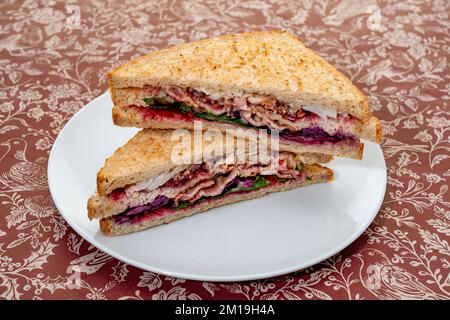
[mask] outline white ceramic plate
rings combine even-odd
[[[380,146],[369,142],[365,144],[364,160],[338,159],[329,164],[335,170],[335,180],[331,183],[321,184],[270,195],[262,198],[229,205],[171,223],[126,236],[106,237],[99,231],[98,222],[87,219],[86,206],[88,198],[95,190],[96,173],[116,148],[124,144],[137,130],[113,126],[111,118],[111,102],[109,93],[105,93],[88,104],[69,121],[57,138],[51,152],[48,167],[48,180],[51,193],[57,208],[69,224],[85,239],[108,254],[127,263],[143,269],[181,278],[210,281],[233,281],[259,279],[289,273],[318,263],[343,249],[359,237],[375,217],[383,200],[386,184],[386,168]]]

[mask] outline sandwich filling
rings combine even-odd
[[[251,94],[228,95],[222,94],[208,94],[202,91],[174,86],[151,86],[142,89],[143,103],[142,110],[144,117],[157,118],[163,117],[191,121],[197,119],[237,124],[244,127],[261,128],[279,132],[281,138],[294,142],[305,144],[315,144],[347,142],[356,144],[361,125],[360,120],[347,114],[339,114],[334,110],[325,107],[307,106],[292,106],[270,97]]]
[[[126,207],[124,211],[114,216],[115,222],[119,224],[129,224],[138,223],[144,220],[161,218],[167,215],[174,214],[179,210],[195,205],[201,202],[224,197],[233,193],[245,193],[264,188],[270,185],[285,183],[292,181],[304,181],[308,178],[301,164],[296,161],[294,154],[286,152],[279,153],[278,166],[272,165],[273,161],[262,163],[224,164],[218,161],[207,161],[200,165],[193,165],[175,174],[166,182],[158,186],[153,183],[142,182],[140,186],[132,185],[113,191],[109,197],[114,201],[119,202]],[[166,177],[171,174],[165,173]],[[159,179],[157,177],[151,181]]]

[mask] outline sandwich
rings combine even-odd
[[[380,143],[382,138],[380,121],[370,113],[367,98],[350,80],[324,59],[307,47],[293,34],[282,31],[269,31],[227,35],[179,45],[153,52],[119,66],[107,74],[114,106],[112,111],[114,123],[119,126],[159,129],[193,128],[194,121],[202,121],[204,130],[217,129],[221,130],[241,128],[266,129],[272,133],[277,132],[280,138],[280,150],[298,153],[318,153],[361,160],[363,152],[363,139]]]
[[[214,147],[230,146],[216,140],[202,141],[201,148],[196,148],[194,142],[182,151],[173,152],[181,142],[173,138],[173,130],[154,130],[144,129],[137,133],[134,137],[107,159],[97,175],[97,191],[88,201],[88,218],[99,219],[100,228],[103,233],[111,236],[127,234],[170,222],[223,205],[254,198],[273,192],[288,190],[299,187],[333,180],[333,171],[315,162],[328,162],[331,157],[312,154],[301,155],[285,151],[267,153],[268,157],[251,157],[250,148],[241,149],[237,148],[237,138],[233,138],[231,153],[213,152],[206,156],[204,150],[210,150]],[[200,161],[174,161],[174,154],[183,158],[185,154],[191,159],[200,159]],[[192,140],[187,130],[188,140]]]

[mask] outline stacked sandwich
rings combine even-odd
[[[100,230],[109,235],[125,234],[169,222],[222,205],[311,184],[330,181],[334,172],[319,164],[330,161],[333,156],[361,159],[363,154],[363,138],[380,144],[382,135],[380,121],[370,114],[366,97],[342,74],[326,61],[304,45],[295,35],[281,31],[227,35],[185,44],[154,52],[124,64],[109,72],[108,77],[114,106],[112,111],[114,123],[119,126],[144,128],[139,133],[110,157],[97,175],[97,192],[88,200],[88,214],[90,219],[100,219]],[[242,132],[254,132],[257,137],[263,128],[270,135],[279,137],[277,156],[255,162],[229,162],[214,155],[200,157],[202,161],[175,163],[172,154],[176,143],[173,139],[173,129],[192,129],[200,122],[203,130],[233,131],[234,140],[243,139],[248,142],[250,138],[241,136]],[[201,149],[192,142],[192,160]],[[201,142],[204,149],[224,142]],[[233,145],[234,159],[238,158],[240,151]]]

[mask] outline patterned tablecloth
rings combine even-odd
[[[448,188],[450,160],[449,135],[450,130],[449,35],[449,2],[445,0],[425,1],[378,1],[374,0],[320,1],[263,0],[141,1],[133,6],[117,1],[22,1],[6,0],[0,4],[0,267],[0,297],[10,299],[44,299],[67,298],[96,299],[231,299],[357,299],[396,298],[450,299],[450,202]],[[378,215],[370,227],[356,242],[339,254],[313,267],[285,276],[259,281],[236,283],[215,283],[187,281],[140,270],[114,259],[87,243],[68,226],[55,207],[48,190],[46,167],[50,149],[61,128],[85,104],[106,90],[105,71],[127,60],[155,49],[219,34],[251,30],[280,28],[292,31],[351,78],[369,96],[371,109],[383,122],[385,137],[382,146],[388,169],[388,185],[384,202]],[[79,287],[73,285],[73,265],[82,266]]]

